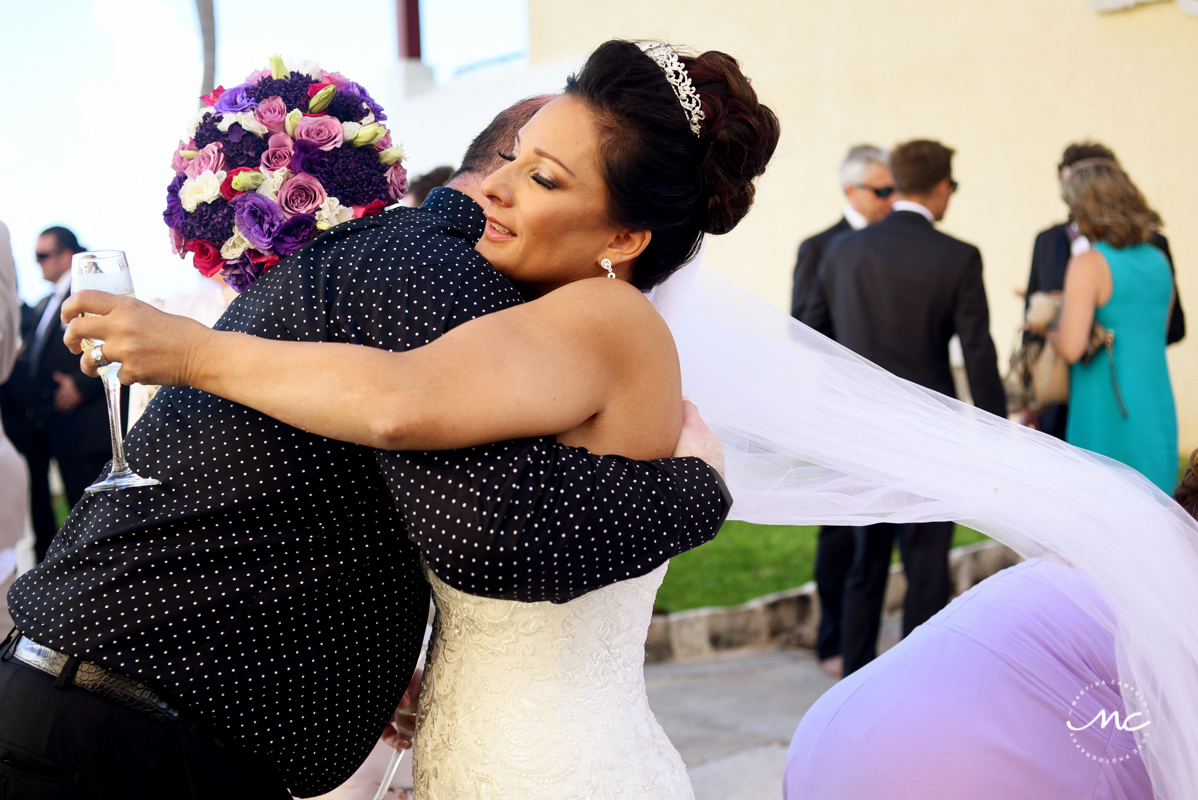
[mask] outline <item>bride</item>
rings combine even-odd
[[[533,302],[464,324],[428,346],[401,353],[334,344],[308,346],[209,330],[134,302],[105,309],[105,319],[74,320],[70,337],[103,339],[105,355],[122,363],[122,380],[202,388],[322,435],[393,449],[443,449],[544,434],[597,453],[649,460],[672,454],[684,414],[678,359],[669,330],[642,292],[661,282],[696,250],[702,233],[726,233],[744,217],[780,134],[777,119],[758,99],[733,57],[717,52],[681,56],[668,46],[611,41],[598,48],[562,94],[537,113],[502,155],[509,163],[483,182],[488,225],[477,250]],[[642,669],[645,637],[664,567],[560,605],[497,600],[468,595],[439,580],[437,552],[424,553],[439,613],[422,691],[414,764],[417,794],[423,797],[692,797],[684,766],[647,706]],[[144,334],[126,338],[118,328],[133,323]],[[140,348],[152,329],[154,355]]]

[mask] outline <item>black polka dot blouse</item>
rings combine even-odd
[[[322,794],[344,781],[366,757],[406,687],[421,644],[430,591],[419,566],[420,553],[443,580],[465,592],[508,599],[563,602],[606,584],[647,573],[672,556],[713,538],[731,502],[715,472],[695,458],[644,462],[598,457],[544,437],[436,453],[382,452],[305,433],[244,407],[189,388],[160,390],[126,441],[128,459],[137,473],[160,479],[160,486],[88,495],[75,507],[44,562],[18,580],[9,594],[11,612],[20,630],[42,644],[138,678],[163,692],[222,735],[259,755],[294,795]],[[465,321],[521,302],[513,286],[472,250],[485,225],[478,205],[457,191],[439,189],[420,210],[401,208],[339,226],[270,271],[234,302],[217,327],[281,340],[350,342],[398,351],[424,344]]]

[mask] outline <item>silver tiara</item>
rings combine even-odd
[[[670,45],[663,42],[646,42],[641,45],[643,52],[650,57],[660,66],[678,99],[687,118],[691,130],[697,138],[701,133],[701,122],[705,117],[698,95],[683,65]]]

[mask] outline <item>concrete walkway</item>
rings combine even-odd
[[[645,670],[648,698],[655,715],[687,765],[698,800],[777,800],[780,796],[785,759],[793,733],[804,713],[835,681],[821,671],[813,651],[805,649],[785,649],[726,654],[700,661],[647,665]],[[879,641],[880,653],[899,641],[899,616],[885,619]]]

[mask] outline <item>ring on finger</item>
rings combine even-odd
[[[110,362],[103,355],[101,345],[96,345],[90,349],[90,355],[97,368],[102,368],[110,365]]]

